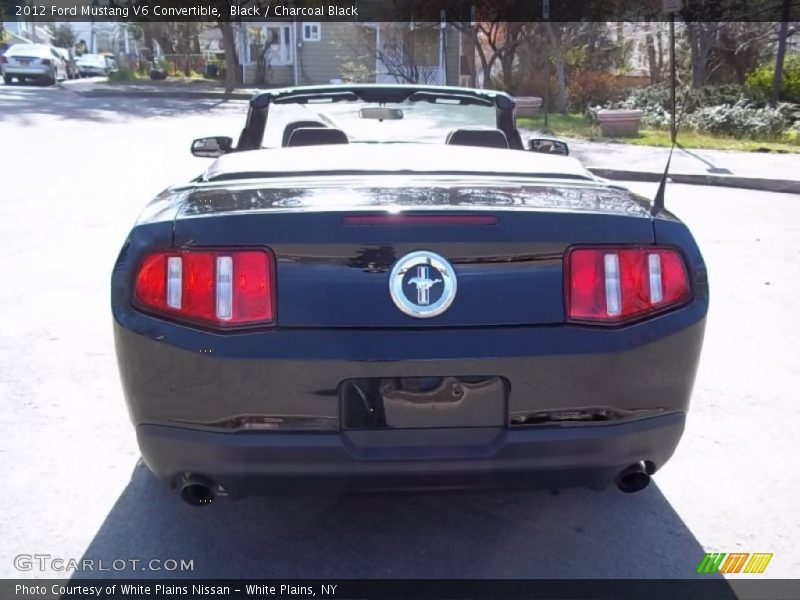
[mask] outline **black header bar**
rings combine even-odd
[[[694,579],[676,580],[642,579],[636,580],[615,579],[603,580],[265,580],[222,579],[218,580],[189,579],[155,580],[91,579],[53,580],[0,580],[0,597],[4,600],[86,600],[173,600],[181,598],[212,598],[220,600],[258,599],[262,600],[293,599],[353,600],[359,599],[394,600],[464,600],[468,599],[553,600],[571,599],[576,600],[669,600],[678,599],[731,600],[767,599],[774,600],[796,600],[800,595],[800,580],[730,579],[710,575]]]
[[[632,0],[268,0],[0,0],[1,20],[8,21],[58,22],[63,21],[113,21],[144,22],[151,21],[184,22],[253,21],[295,19],[301,21],[420,22],[541,21],[567,22],[584,21],[662,21],[670,19],[664,7],[675,2]],[[685,21],[753,21],[780,22],[784,0],[678,0],[682,6],[678,18]],[[787,0],[789,4],[789,21],[800,21],[800,0]]]

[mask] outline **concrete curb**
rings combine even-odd
[[[725,175],[670,173],[669,180],[673,183],[748,189],[782,193],[800,194],[800,181],[768,179],[763,178],[741,177]],[[654,182],[660,182],[663,173],[620,170],[600,167],[587,167],[594,174],[607,179],[618,180]]]
[[[207,91],[162,91],[126,90],[76,90],[76,94],[86,97],[98,98],[115,97],[144,98],[156,98],[189,100],[198,99],[239,100],[251,100],[253,93],[234,92],[230,93]]]

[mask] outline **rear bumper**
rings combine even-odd
[[[115,325],[116,347],[122,383],[144,461],[159,478],[172,483],[188,472],[219,482],[231,496],[319,484],[355,488],[525,486],[557,488],[579,485],[603,487],[630,464],[647,461],[651,470],[660,468],[672,454],[682,434],[703,340],[706,303],[697,301],[681,309],[626,328],[610,329],[570,326],[409,330],[321,330],[283,329],[218,335],[163,321],[134,311],[118,311]],[[508,381],[506,426],[349,430],[342,427],[339,392],[343,380],[362,378],[466,376],[493,376]],[[520,414],[604,406],[628,415],[602,423],[511,425]],[[226,422],[241,416],[269,418],[278,423],[276,431],[235,431]],[[280,424],[318,422],[326,426],[302,425],[291,431]]]
[[[17,66],[3,65],[2,71],[3,75],[15,76],[38,77],[47,77],[55,74],[55,69],[51,66]]]
[[[672,454],[683,432],[686,414],[677,412],[625,423],[578,426],[555,426],[512,429],[488,428],[358,431],[335,433],[221,433],[158,425],[142,425],[137,428],[137,436],[145,463],[160,478],[174,485],[183,474],[190,473],[205,476],[222,485],[230,496],[321,486],[363,489],[478,487],[511,486],[553,488],[576,486],[603,487],[628,465],[647,460],[653,469],[662,466]]]
[[[198,425],[215,423],[241,415],[259,415],[267,417],[305,417],[339,420],[338,389],[343,380],[378,377],[490,376],[504,378],[510,385],[507,408],[510,416],[533,411],[601,407],[629,410],[687,411],[703,341],[705,314],[690,307],[623,329],[607,330],[570,326],[546,327],[439,329],[423,332],[402,330],[280,330],[224,335],[213,335],[132,312],[130,324],[115,323],[115,343],[123,388],[134,424]],[[137,332],[125,325],[136,325]]]

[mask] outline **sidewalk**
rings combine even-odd
[[[202,80],[179,81],[171,80],[158,81],[110,82],[104,79],[80,79],[62,82],[59,86],[87,97],[128,97],[186,99],[210,99],[249,100],[257,90],[253,88],[236,88],[232,93],[226,93],[224,87],[217,82]]]
[[[670,180],[676,183],[721,186],[800,194],[800,155],[716,150],[684,149],[676,147],[671,161]],[[669,148],[630,145],[621,143],[590,142],[585,140],[568,140],[571,154],[582,162],[595,174],[608,179],[642,181],[660,181],[669,153]]]

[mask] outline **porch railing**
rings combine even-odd
[[[415,83],[429,85],[445,85],[444,69],[437,66],[418,66],[406,68],[403,73],[394,73],[385,71],[376,73],[376,83],[409,83],[409,78],[416,79]]]

